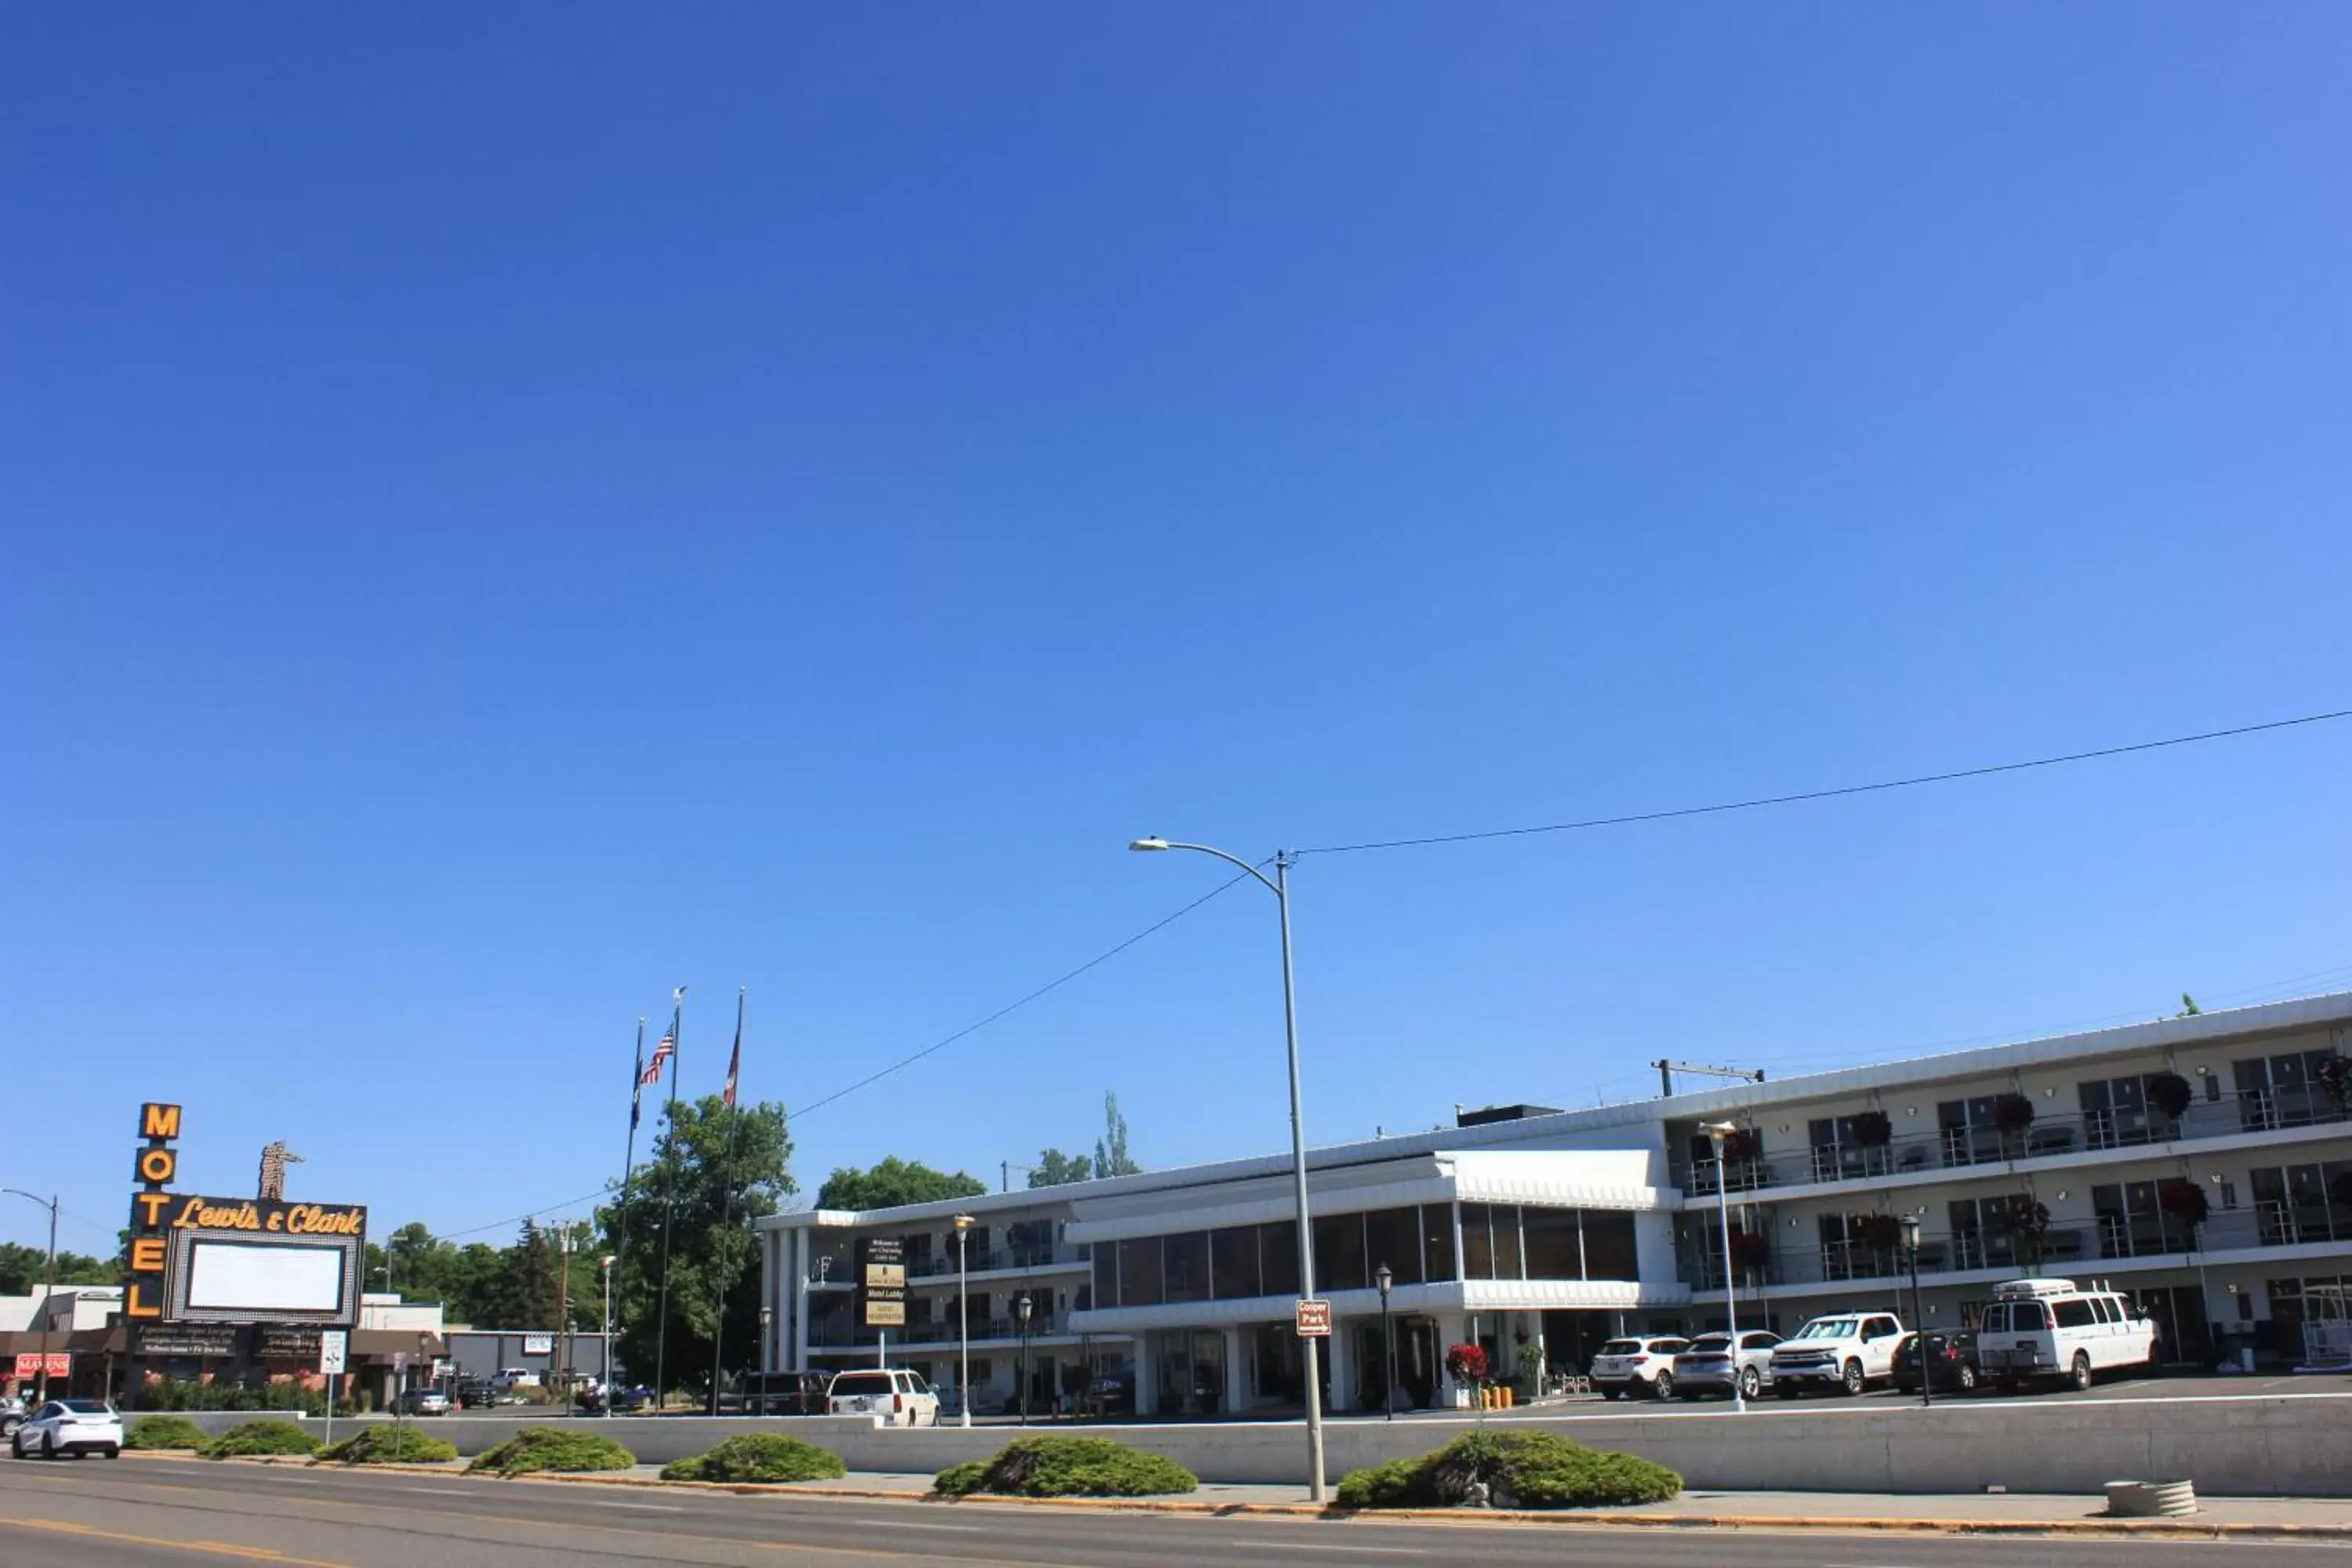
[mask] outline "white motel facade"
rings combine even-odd
[[[2351,992],[1572,1111],[1517,1106],[1463,1115],[1453,1128],[1310,1150],[1308,1182],[1315,1292],[1333,1307],[1321,1378],[1333,1410],[1379,1409],[1385,1394],[1380,1270],[1388,1270],[1399,1407],[1453,1403],[1443,1358],[1452,1343],[1481,1342],[1499,1366],[1583,1373],[1601,1341],[1625,1332],[1697,1332],[1727,1321],[1722,1212],[1733,1231],[1732,1283],[1741,1324],[1787,1331],[1823,1310],[1878,1307],[1934,1328],[1969,1325],[2000,1280],[2032,1273],[2106,1281],[2158,1319],[2165,1360],[2291,1364],[2305,1358],[2306,1322],[2343,1324],[2352,1287],[2352,1123],[2326,1087],[2322,1063],[2352,1051]],[[765,1369],[829,1371],[887,1357],[956,1395],[967,1336],[973,1408],[992,1411],[1017,1399],[1024,1371],[1033,1411],[1066,1402],[1096,1377],[1125,1380],[1140,1414],[1223,1414],[1297,1407],[1304,1396],[1292,1305],[1299,1294],[1291,1158],[1286,1153],[881,1211],[798,1211],[761,1220]],[[898,1238],[908,1274],[904,1326],[878,1331],[858,1322],[855,1266],[861,1239]],[[1904,1215],[1921,1220],[1917,1297],[1898,1234]]]

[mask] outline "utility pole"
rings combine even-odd
[[[572,1247],[572,1222],[568,1218],[558,1222],[559,1299],[557,1331],[561,1346],[557,1390],[565,1402],[567,1415],[573,1413],[570,1386],[570,1371],[573,1358],[568,1296],[571,1255]]]
[[[45,1200],[33,1194],[18,1189],[0,1189],[0,1193],[18,1195],[48,1210],[48,1237],[43,1296],[39,1310],[41,1369],[38,1375],[37,1397],[43,1404],[47,1400],[49,1333],[55,1286],[58,1197],[55,1194]]]

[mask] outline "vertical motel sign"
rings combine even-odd
[[[864,1326],[874,1328],[902,1327],[906,1321],[906,1273],[903,1258],[903,1242],[898,1237],[862,1238],[857,1244],[859,1320]]]
[[[159,1320],[163,1314],[165,1261],[164,1215],[173,1196],[167,1190],[176,1175],[176,1144],[181,1131],[181,1106],[151,1102],[141,1107],[140,1135],[142,1142],[133,1156],[136,1188],[132,1195],[124,1315],[131,1321]]]

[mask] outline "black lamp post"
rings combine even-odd
[[[1020,1381],[1020,1424],[1025,1426],[1028,1411],[1029,1374],[1027,1361],[1027,1344],[1030,1323],[1034,1308],[1031,1297],[1024,1291],[1015,1300],[1014,1306],[1021,1336]]]
[[[1918,1266],[1923,1224],[1917,1214],[1906,1214],[1900,1217],[1902,1235],[1908,1257],[1915,1310],[1915,1340],[1920,1370],[1923,1408],[1932,1406],[1932,1374],[1926,1335],[1924,1305],[1918,1273]]]
[[[1377,1268],[1374,1280],[1381,1301],[1384,1367],[1383,1392],[1384,1419],[1392,1421],[1394,1411],[1394,1384],[1396,1380],[1396,1365],[1390,1300],[1393,1281],[1393,1274],[1389,1265],[1383,1261]]]
[[[756,1359],[763,1374],[772,1370],[771,1343],[773,1310],[771,1304],[764,1302],[756,1310],[760,1340]],[[772,1414],[774,1391],[772,1380],[763,1375],[761,1380],[761,1391],[759,1414]],[[798,1413],[800,1404],[796,1386],[793,1405],[793,1412]]]

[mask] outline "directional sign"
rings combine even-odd
[[[1301,1337],[1328,1338],[1332,1331],[1331,1306],[1328,1300],[1302,1299],[1295,1302],[1296,1332]]]
[[[864,1326],[880,1328],[899,1327],[906,1323],[906,1274],[901,1239],[897,1237],[873,1237],[858,1242],[858,1287],[859,1316]]]
[[[347,1370],[348,1335],[343,1331],[322,1331],[319,1336],[319,1369],[321,1375],[331,1376],[344,1373]]]

